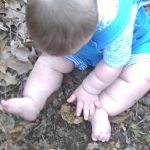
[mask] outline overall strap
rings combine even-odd
[[[137,2],[137,0],[119,0],[119,4],[118,13],[116,17],[112,23],[108,26],[102,30],[100,30],[96,31],[92,38],[92,41],[95,41],[97,44],[97,48],[99,49],[103,49],[108,45],[118,38],[123,32],[130,18],[128,17],[130,16],[133,4]]]

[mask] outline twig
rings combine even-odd
[[[11,38],[11,34],[16,35],[17,39],[19,35],[26,35],[23,33],[18,33],[18,26],[17,28],[17,32],[12,31],[11,28],[11,26],[9,29],[1,25],[0,26],[0,30],[1,30],[10,34],[9,37],[10,35],[10,40]]]
[[[146,120],[150,119],[150,115],[147,115],[147,116],[137,123],[137,125],[139,125],[145,121]]]
[[[5,27],[1,25],[0,26],[0,30],[2,30],[6,32],[9,30]]]
[[[0,123],[0,127],[3,133],[4,132],[6,136],[6,131],[1,122]]]
[[[22,12],[14,9],[14,8],[9,7],[9,9],[10,9],[17,12],[18,13],[23,14],[21,15],[25,15],[26,14]]]

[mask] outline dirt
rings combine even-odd
[[[82,118],[75,118],[74,114],[75,108],[75,104],[69,105],[70,109],[68,113],[68,104],[64,114],[61,107],[66,106],[66,101],[68,97],[77,86],[81,83],[83,79],[89,72],[92,68],[88,70],[83,72],[76,69],[70,74],[65,76],[62,86],[59,91],[53,94],[49,99],[45,107],[38,118],[35,122],[27,122],[13,115],[0,112],[0,150],[150,150],[150,91],[137,103],[131,108],[125,112],[114,118],[110,118],[112,126],[112,135],[110,141],[106,143],[98,142],[93,142],[91,139],[91,124],[87,121],[82,121]],[[0,99],[6,99],[12,97],[18,97],[22,96],[22,93],[29,71],[27,71],[16,76],[17,82],[16,84],[5,86],[0,86]],[[22,71],[16,68],[15,72],[11,67],[6,71],[12,74]],[[36,57],[32,58],[31,63],[34,64]],[[2,21],[6,21],[1,16]],[[14,0],[6,0],[9,1],[16,1]],[[15,83],[12,79],[11,82]],[[25,68],[28,70],[31,68]],[[67,113],[64,117],[63,115]],[[6,28],[6,24],[1,24],[5,25]]]
[[[61,89],[52,96],[41,113],[39,117],[36,121],[31,123],[21,120],[21,119],[11,115],[3,113],[0,114],[0,150],[29,150],[27,149],[36,150],[143,150],[150,150],[150,141],[145,140],[146,135],[150,135],[150,94],[148,94],[138,103],[135,106],[116,118],[111,118],[112,124],[112,137],[108,143],[96,142],[91,141],[91,126],[89,122],[83,121],[82,123],[78,124],[69,123],[62,119],[61,112],[61,108],[62,104],[66,103],[66,98],[70,95],[74,88],[80,84],[83,78],[87,75],[89,71],[82,72],[76,69],[72,74],[66,76],[63,83]],[[21,89],[19,88],[11,92],[19,96],[18,92],[19,90],[21,94]],[[71,105],[71,108],[75,109],[75,105]]]

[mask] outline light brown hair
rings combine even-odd
[[[87,38],[94,32],[97,22],[98,15],[97,12],[97,7],[96,0],[28,0],[28,2],[26,10],[26,16],[27,26],[30,34],[32,38],[40,49],[52,55],[63,55],[68,54],[70,50],[75,49],[77,45],[79,45],[83,39]]]

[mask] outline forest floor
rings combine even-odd
[[[80,71],[76,69],[71,74],[65,75],[62,87],[50,97],[45,107],[38,118],[35,122],[28,122],[23,120],[18,117],[0,111],[0,150],[150,150],[150,93],[148,93],[137,103],[134,106],[118,116],[110,118],[112,125],[112,135],[110,141],[106,143],[98,142],[93,142],[91,139],[91,127],[90,122],[84,121],[82,117],[76,117],[74,113],[75,111],[75,105],[70,105],[66,103],[67,98],[82,81],[84,77],[88,74],[91,69],[84,71]],[[24,16],[25,5],[22,0],[0,0],[0,72],[0,99],[7,99],[13,97],[18,97],[22,96],[22,92],[27,78],[38,56],[38,51],[32,48],[32,41],[26,31]]]

